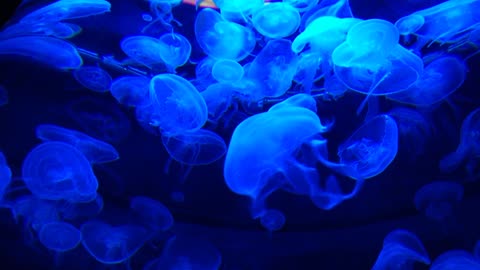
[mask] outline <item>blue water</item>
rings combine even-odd
[[[179,270],[362,269],[480,269],[480,217],[480,93],[480,0],[421,1],[329,0],[275,1],[266,5],[258,0],[215,1],[220,9],[198,8],[180,1],[108,0],[25,0],[1,20],[0,39],[0,269],[175,269]]]

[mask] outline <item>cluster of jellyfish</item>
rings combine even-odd
[[[309,198],[316,207],[328,211],[361,192],[364,183],[383,173],[395,158],[403,141],[423,139],[411,136],[410,128],[428,137],[429,130],[410,124],[426,122],[419,108],[436,106],[461,87],[467,75],[466,63],[475,53],[462,57],[456,53],[480,45],[480,0],[452,0],[415,12],[396,21],[356,18],[347,0],[290,0],[266,2],[262,0],[237,0],[189,1],[198,8],[194,24],[195,41],[181,35],[182,23],[171,11],[183,2],[179,0],[149,0],[151,14],[143,14],[143,19],[149,23],[135,35],[125,36],[118,45],[125,55],[124,59],[104,57],[77,46],[67,40],[82,33],[82,27],[68,20],[102,15],[111,11],[112,5],[106,0],[58,0],[21,17],[0,31],[0,56],[19,55],[68,73],[87,90],[110,95],[119,104],[134,110],[137,122],[148,132],[159,137],[172,160],[189,168],[224,160],[223,173],[226,185],[233,193],[250,198],[250,216],[270,232],[280,231],[288,221],[282,210],[269,207],[268,197],[278,190]],[[102,195],[98,191],[99,183],[92,168],[121,158],[113,144],[116,134],[97,134],[86,127],[85,133],[49,122],[36,127],[35,134],[39,142],[24,159],[20,175],[13,175],[5,156],[0,154],[0,190],[3,205],[11,210],[16,220],[23,225],[30,238],[39,242],[58,257],[81,246],[97,261],[106,265],[126,263],[143,246],[155,239],[168,237],[160,256],[150,261],[143,269],[219,269],[222,260],[219,250],[203,239],[194,239],[169,232],[175,226],[172,214],[162,202],[143,196],[131,197],[127,221],[113,224],[99,218],[103,207]],[[398,229],[388,234],[373,269],[412,269],[414,263],[431,264],[431,269],[480,269],[480,251],[450,250],[432,261],[419,238],[411,232]],[[359,115],[368,109],[363,123],[332,154],[327,137],[338,121],[318,112],[318,100],[337,101],[351,91],[364,96],[355,111]],[[416,208],[432,220],[445,221],[461,201],[464,191],[461,181],[434,180],[420,188],[412,200]],[[471,112],[464,120],[460,131],[458,147],[439,162],[439,170],[447,174],[461,168],[474,172],[480,153],[480,108]],[[80,126],[92,116],[88,111],[98,105],[79,102],[74,108]],[[192,78],[178,74],[176,70],[185,65],[195,66],[196,75]],[[235,128],[228,144],[215,130],[229,126]],[[379,97],[394,105],[391,111],[381,113],[376,105]],[[205,56],[199,61],[190,60],[194,41]],[[0,106],[8,105],[8,90],[0,86]],[[112,79],[108,68],[115,68],[126,74]]]

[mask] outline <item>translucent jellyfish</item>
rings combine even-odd
[[[251,64],[246,74],[246,76],[258,82],[262,87],[262,91],[253,91],[250,93],[252,100],[258,100],[264,97],[277,97],[283,95],[291,86],[298,62],[298,57],[291,49],[291,41],[284,39],[277,39],[269,41],[266,45],[255,58]]]
[[[297,9],[296,9],[287,3],[277,2],[262,6],[254,12],[252,19],[252,23],[255,28],[258,32],[264,36],[271,38],[283,38],[292,35],[298,28],[300,24],[300,15]]]
[[[121,104],[134,107],[143,105],[148,101],[148,97],[149,85],[150,81],[148,78],[139,76],[123,76],[114,80],[112,84],[110,92],[115,99]]]
[[[214,0],[214,2],[219,9],[223,12],[239,13],[245,16],[250,14],[257,9],[263,6],[264,5],[263,0]]]
[[[341,18],[354,18],[350,7],[349,0],[323,0],[318,4],[316,5],[308,11],[303,14],[300,26],[300,31],[304,31],[307,26],[313,21],[320,17],[325,16],[331,16]]]
[[[26,24],[19,23],[12,25],[0,32],[0,36],[2,39],[11,38],[18,36],[35,35],[43,35],[55,37],[65,39],[71,38],[79,34],[82,29],[79,25],[70,23],[58,22],[50,22],[48,23]]]
[[[82,239],[82,235],[80,231],[75,227],[69,223],[59,221],[57,222],[53,222],[43,225],[38,235],[40,242],[47,248],[59,252],[64,252],[76,248]]]
[[[390,164],[394,159],[398,150],[398,128],[394,119],[387,115],[380,115],[373,118],[364,124],[359,128],[344,142],[339,146],[338,150],[339,162],[353,169],[360,175],[362,179],[366,179],[371,178],[383,172]]]
[[[59,126],[46,124],[36,126],[36,137],[43,141],[55,141],[64,142],[73,146],[83,154],[91,164],[105,163],[114,161],[119,159],[119,154],[113,146],[109,144],[93,138],[81,132],[74,130],[64,128]]]
[[[216,123],[222,120],[226,120],[223,117],[228,110],[232,104],[233,100],[232,98],[233,94],[233,88],[234,88],[231,84],[223,83],[213,83],[205,90],[200,93],[204,99],[206,103],[208,112],[208,119]]]
[[[170,156],[175,160],[183,164],[192,165],[205,165],[213,163],[223,157],[226,152],[227,147],[223,138],[211,131],[204,129],[199,129],[201,130],[188,131],[171,136],[167,134],[162,134],[162,142]]]
[[[66,200],[74,202],[86,202],[95,199],[96,193],[98,186],[98,182],[88,161],[83,154],[71,145],[61,142],[47,142],[39,145],[32,149],[24,160],[22,168],[22,178],[31,192],[39,198],[51,200]]]
[[[460,141],[455,151],[449,154],[442,158],[439,165],[441,171],[446,172],[452,172],[464,163],[470,159],[479,155],[480,155],[480,107],[470,113],[463,121],[462,126],[460,132]]]
[[[150,98],[154,107],[154,110],[158,117],[158,125],[162,131],[172,134],[176,134],[191,130],[192,131],[200,129],[206,122],[208,115],[207,107],[203,98],[191,83],[182,77],[172,74],[161,74],[152,78],[150,85]]]
[[[432,7],[423,10],[417,11],[407,16],[400,18],[395,24],[403,35],[414,34],[420,37],[420,48],[427,42],[454,43],[453,47],[457,43],[464,43],[469,37],[470,32],[474,30],[480,26],[480,2],[473,0],[449,0]]]
[[[304,12],[308,11],[314,7],[318,4],[319,0],[283,0],[282,2],[290,5],[295,8],[300,12]]]
[[[103,141],[111,143],[118,143],[124,140],[130,134],[131,128],[130,118],[120,109],[117,103],[110,100],[104,100],[96,98],[85,98],[83,99],[77,99],[69,105],[67,112],[73,121],[87,134]]]
[[[127,260],[137,252],[144,244],[147,240],[149,235],[148,231],[144,228],[139,226],[131,225],[112,226],[100,221],[88,221],[81,226],[81,232],[83,237],[82,244],[87,252],[98,261],[104,264],[116,264],[121,263]]]
[[[163,64],[164,62],[161,52],[164,50],[164,44],[158,39],[148,36],[131,36],[124,38],[121,42],[121,48],[124,53],[131,58],[139,63],[151,68],[159,64]]]
[[[260,222],[263,227],[269,231],[277,231],[281,229],[285,224],[286,220],[285,216],[281,211],[274,209],[269,209],[262,213],[260,218]]]
[[[187,38],[177,33],[168,33],[163,35],[158,39],[163,46],[161,51],[159,51],[160,56],[170,72],[174,72],[177,67],[182,66],[189,60],[191,52],[191,45]]]
[[[51,201],[43,200],[38,198],[33,195],[30,195],[17,198],[13,204],[12,212],[16,221],[18,222],[21,216],[24,221],[24,227],[29,230],[32,230],[38,233],[44,225],[53,222],[59,221],[60,219],[55,204]]]
[[[69,19],[73,19],[85,17],[102,14],[110,11],[111,5],[108,1],[102,0],[60,0],[58,1],[39,9],[32,12],[21,19],[20,23],[24,23],[55,22]]]
[[[285,99],[285,100],[274,105],[269,109],[269,111],[273,111],[294,106],[295,107],[302,107],[311,110],[311,111],[316,113],[317,111],[317,105],[315,100],[311,96],[307,94],[300,93]]]
[[[19,55],[33,58],[35,60],[59,69],[75,69],[80,67],[84,63],[75,46],[63,40],[45,36],[22,36],[3,40],[0,40],[0,55],[8,54]]]
[[[480,259],[476,258],[470,253],[466,251],[462,250],[452,250],[445,252],[440,255],[433,261],[430,270],[456,270],[461,268],[463,270],[473,270],[480,269]]]
[[[418,262],[426,265],[430,264],[429,256],[422,243],[415,234],[408,231],[399,229],[391,232],[384,238],[383,247],[372,269],[373,270],[396,269],[414,269],[414,263]]]
[[[463,83],[466,77],[467,69],[464,62],[456,57],[452,56],[444,56],[434,60],[425,67],[424,71],[416,82],[407,89],[403,91],[389,95],[387,97],[398,102],[419,106],[429,106],[442,101],[459,88]]]
[[[0,153],[0,200],[1,200],[5,192],[11,181],[12,177],[12,173],[10,168],[7,163],[7,161],[3,153],[1,151]]]
[[[8,96],[8,92],[4,86],[0,85],[0,107],[5,105],[8,104],[9,100]]]
[[[232,83],[241,80],[244,74],[244,70],[242,66],[237,62],[232,60],[226,59],[221,59],[216,61],[212,68],[212,76],[219,82],[228,83]]]
[[[56,206],[58,211],[59,216],[64,220],[72,220],[70,221],[76,220],[91,219],[95,217],[103,210],[104,204],[103,197],[97,193],[95,200],[89,202],[75,203],[67,201],[58,201]]]
[[[253,31],[246,27],[226,20],[216,11],[212,9],[207,8],[200,11],[197,15],[195,22],[195,37],[200,47],[204,53],[211,57],[221,59],[229,59],[239,61],[248,56],[254,48],[256,43]]]
[[[74,78],[84,87],[95,92],[107,92],[110,90],[112,82],[112,78],[107,71],[99,67],[95,66],[83,66],[74,70],[73,73]]]
[[[174,220],[172,215],[169,209],[165,205],[158,201],[144,196],[136,196],[131,198],[130,204],[130,208],[136,216],[135,220],[143,225],[153,231],[165,231],[169,229],[173,226]]]
[[[417,210],[425,213],[428,218],[439,221],[443,221],[448,217],[452,216],[454,208],[463,198],[464,189],[461,184],[451,181],[436,181],[425,185],[416,192],[414,199],[414,203]]]
[[[216,247],[206,240],[180,235],[178,235],[173,237],[168,241],[160,258],[154,259],[145,266],[144,270],[157,270],[161,269],[168,270],[183,269],[216,270],[220,268],[221,262],[221,255]]]

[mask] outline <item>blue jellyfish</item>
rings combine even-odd
[[[141,64],[147,67],[152,68],[160,64],[163,64],[164,62],[160,52],[163,50],[165,45],[158,39],[148,36],[131,36],[124,38],[121,42],[121,49],[127,56]]]
[[[264,5],[263,0],[214,0],[215,5],[219,8],[222,12],[239,13],[243,16],[245,16],[249,15],[256,10]]]
[[[104,204],[103,197],[97,193],[95,200],[88,202],[84,202],[76,203],[68,201],[58,201],[56,206],[58,211],[59,216],[64,220],[69,220],[73,221],[74,220],[91,219],[95,217],[103,210]]]
[[[462,85],[466,77],[467,68],[462,60],[452,56],[444,56],[434,60],[426,66],[420,77],[415,83],[405,90],[387,96],[388,98],[398,102],[419,106],[430,106],[445,99]]]
[[[461,184],[451,181],[436,181],[425,185],[415,192],[414,203],[417,210],[423,212],[428,218],[439,221],[443,221],[448,217],[452,216],[454,208],[463,198],[464,189]]]
[[[82,234],[82,245],[88,253],[98,261],[104,264],[116,264],[121,263],[127,260],[137,252],[144,244],[147,240],[149,235],[148,231],[144,228],[139,226],[131,225],[112,226],[100,221],[88,221],[82,225],[80,229]]]
[[[111,5],[108,1],[104,0],[60,0],[58,1],[32,12],[21,19],[19,23],[28,23],[32,24],[37,23],[55,22],[69,19],[73,19],[91,16],[105,13],[110,11]]]
[[[359,128],[344,142],[339,146],[338,151],[339,162],[351,168],[358,173],[362,179],[366,179],[371,178],[383,172],[390,164],[394,159],[398,150],[398,128],[394,119],[387,115],[380,115],[371,119]]]
[[[200,11],[197,15],[194,28],[196,40],[204,53],[211,57],[221,59],[229,59],[239,61],[248,56],[254,48],[256,43],[253,31],[246,27],[226,20],[217,11],[207,8]]]
[[[298,28],[300,24],[300,15],[297,9],[296,9],[287,3],[279,2],[271,3],[260,8],[255,11],[252,18],[252,23],[256,30],[261,34],[269,38],[282,38],[287,37],[293,34]]]
[[[274,209],[269,209],[264,212],[263,212],[260,217],[260,222],[263,227],[269,231],[277,231],[281,229],[285,224],[286,220],[285,216],[281,211]]]
[[[10,168],[7,163],[7,161],[3,153],[1,151],[0,153],[0,200],[1,200],[5,192],[11,181],[12,177],[12,173]]]
[[[5,105],[8,104],[9,100],[8,96],[8,92],[4,86],[0,85],[0,107]]]
[[[244,74],[244,68],[237,62],[233,60],[225,59],[218,59],[212,67],[212,75],[218,82],[225,83],[232,83],[238,81],[242,79]]]
[[[171,157],[175,160],[183,164],[192,165],[205,165],[213,163],[223,157],[226,152],[227,147],[223,138],[211,131],[203,129],[192,131],[188,131],[172,135],[166,134],[162,134],[162,141],[164,146]]]
[[[68,39],[78,35],[82,30],[82,29],[79,25],[71,23],[59,22],[51,22],[49,23],[29,24],[25,24],[19,23],[12,25],[0,32],[0,37],[3,39],[11,38],[19,36],[36,35],[43,35],[50,36],[63,39]]]
[[[150,85],[150,98],[154,108],[153,108],[158,117],[158,126],[163,132],[173,134],[181,133],[185,131],[192,131],[200,129],[206,122],[208,115],[207,107],[203,98],[194,86],[188,81],[182,77],[172,74],[161,74],[152,78]]]
[[[32,149],[28,154],[23,163],[22,170],[22,178],[31,192],[39,198],[51,200],[66,200],[74,202],[86,202],[95,199],[96,193],[98,186],[98,182],[88,161],[83,154],[71,145],[61,142],[47,142],[39,145]]]
[[[308,11],[303,14],[300,26],[300,31],[304,31],[309,24],[315,20],[320,17],[327,16],[331,16],[341,18],[354,18],[352,11],[350,7],[349,0],[323,0],[318,4],[316,5]]]
[[[311,111],[316,113],[317,111],[317,105],[315,100],[311,96],[307,94],[300,93],[285,99],[285,100],[274,105],[269,109],[269,111],[273,111],[278,110],[283,108],[287,108],[292,106],[297,107],[302,107],[311,110]]]
[[[467,270],[473,270],[480,269],[480,259],[476,258],[469,252],[462,250],[450,250],[439,255],[434,261],[433,260],[430,270],[454,270],[458,269]]]
[[[290,5],[296,9],[300,12],[305,12],[310,10],[316,6],[320,0],[284,0],[281,2],[283,2]]]
[[[182,235],[178,235],[171,238],[167,243],[162,254],[159,258],[153,260],[144,267],[144,270],[157,270],[161,269],[165,270],[186,269],[216,270],[220,268],[221,262],[221,255],[216,247],[206,240]]]
[[[153,231],[166,231],[170,229],[174,224],[174,220],[172,215],[169,209],[163,204],[159,201],[143,196],[136,196],[131,198],[130,203],[130,208],[135,215],[138,222],[147,228]]]
[[[59,221],[48,223],[43,225],[38,235],[40,242],[47,248],[59,252],[64,252],[76,248],[82,239],[82,235],[80,231],[75,227],[69,223]]]
[[[12,211],[14,218],[18,222],[22,217],[24,221],[24,225],[25,229],[34,231],[39,232],[44,225],[53,222],[59,221],[60,219],[55,204],[51,201],[40,199],[32,195],[28,195],[19,198],[15,200],[13,204]]]
[[[396,269],[413,269],[413,264],[417,262],[427,265],[430,264],[429,256],[422,243],[415,234],[406,230],[397,229],[391,232],[384,238],[383,247],[372,269],[373,270]]]
[[[30,57],[38,61],[59,69],[75,69],[80,67],[84,63],[78,52],[75,46],[63,40],[51,37],[43,36],[22,36],[3,40],[0,40],[0,55],[5,54],[12,54]]]
[[[463,121],[462,126],[460,132],[460,141],[455,151],[445,156],[440,162],[439,166],[441,171],[446,172],[451,172],[453,171],[470,159],[479,155],[480,153],[480,108],[478,108],[471,112]]]
[[[107,71],[99,67],[95,66],[83,66],[74,70],[73,73],[74,78],[84,87],[95,92],[107,92],[110,90],[112,82],[112,78]]]
[[[36,126],[36,137],[44,142],[49,141],[55,141],[64,142],[73,146],[83,154],[91,164],[95,164],[111,162],[119,159],[119,154],[115,148],[111,145],[102,141],[93,138],[81,132],[54,125],[46,124]]]
[[[187,38],[177,33],[166,33],[159,38],[159,42],[160,42],[162,46],[162,50],[159,51],[160,56],[170,72],[174,72],[177,67],[182,66],[189,60],[191,52],[191,44]]]
[[[208,113],[208,119],[216,123],[223,119],[226,113],[229,109],[234,104],[233,99],[234,92],[233,91],[234,88],[232,84],[224,83],[213,83],[205,90],[200,93],[205,101],[207,107]]]
[[[115,99],[121,104],[134,107],[143,105],[148,101],[148,97],[149,85],[150,81],[148,78],[139,76],[123,76],[114,80],[112,84],[110,92]]]

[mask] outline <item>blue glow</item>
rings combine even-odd
[[[226,83],[239,81],[244,76],[244,70],[242,66],[237,62],[232,60],[225,59],[221,59],[216,61],[212,68],[212,75],[218,82],[222,82]]]
[[[115,99],[121,104],[134,107],[144,105],[148,100],[148,96],[149,86],[150,80],[144,77],[136,76],[124,76],[117,78],[113,81],[110,92]]]
[[[264,36],[271,38],[283,38],[292,35],[298,28],[300,24],[300,15],[298,11],[290,5],[286,3],[277,2],[266,5],[256,10],[254,14],[252,19],[252,23],[257,31]]]
[[[48,223],[43,226],[39,233],[39,241],[48,249],[60,252],[64,252],[73,249],[81,242],[82,238],[81,232],[77,228],[70,224],[65,222],[51,222],[53,223]]]
[[[189,60],[191,52],[191,45],[187,38],[179,34],[173,33],[168,33],[163,35],[159,38],[159,42],[163,45],[162,50],[158,52],[160,56],[170,72],[174,72],[177,67],[182,66]]]
[[[137,222],[140,222],[141,224],[154,231],[165,231],[169,229],[173,226],[174,220],[169,210],[165,205],[160,202],[144,196],[137,196],[130,199],[130,208],[138,218],[136,218]]]
[[[480,269],[480,260],[472,255],[472,254],[466,251],[462,250],[451,250],[446,252],[445,252],[438,256],[433,262],[430,269],[433,270],[452,270],[457,269],[460,265],[462,269],[469,270]]]
[[[73,75],[76,80],[82,85],[86,88],[95,92],[107,92],[110,90],[112,82],[112,77],[108,73],[108,72],[103,69],[99,67],[91,66],[83,66],[73,71]]]
[[[464,190],[463,186],[461,184],[451,181],[437,181],[427,184],[422,187],[415,193],[414,202],[416,209],[423,212],[428,218],[439,221],[443,221],[447,218],[452,216],[454,209],[463,198]]]
[[[6,159],[4,154],[0,151],[0,200],[2,199],[3,195],[4,194],[12,179],[12,173],[10,167],[9,167]]]

